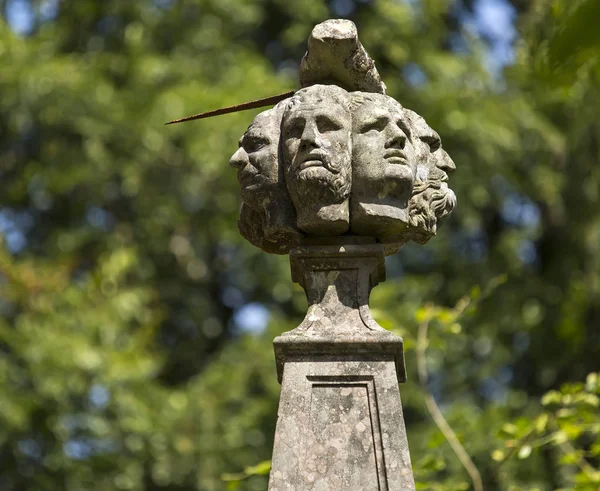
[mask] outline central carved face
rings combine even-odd
[[[323,204],[338,203],[346,199],[349,191],[351,166],[350,141],[351,117],[345,101],[339,97],[322,100],[323,94],[309,92],[301,95],[284,116],[282,127],[282,148],[285,177],[292,199],[311,196],[316,199],[324,200]],[[336,92],[342,89],[332,87]]]

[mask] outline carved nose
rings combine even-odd
[[[406,142],[406,137],[402,131],[398,130],[391,135],[385,144],[385,148],[393,148],[404,149]]]
[[[300,150],[304,152],[311,150],[311,149],[318,148],[318,146],[315,139],[309,140],[302,139],[300,146]]]
[[[302,150],[306,150],[311,148],[315,148],[319,147],[319,135],[317,130],[315,126],[310,124],[307,124],[304,129],[302,134],[300,146]]]
[[[229,161],[229,165],[233,168],[239,170],[245,166],[248,162],[246,153],[243,148],[239,148],[233,155]]]
[[[456,168],[455,164],[445,150],[441,149],[440,154],[436,163],[437,167],[443,170],[448,173],[454,171]]]

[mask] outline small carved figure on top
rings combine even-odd
[[[370,57],[360,42],[355,24],[351,20],[341,19],[329,19],[315,26],[308,40],[308,49],[300,64],[299,77],[301,87],[306,87],[316,84],[333,84],[344,88],[349,91],[360,91],[385,94],[386,88],[375,66],[374,60]]]
[[[348,198],[351,188],[351,140],[350,135],[352,122],[350,113],[348,92],[337,86],[314,85],[305,89],[299,90],[290,100],[282,120],[282,162],[287,186],[297,214],[297,227],[310,235],[321,236],[341,235],[348,230],[350,221]]]

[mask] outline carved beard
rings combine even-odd
[[[436,220],[439,221],[447,217],[452,212],[456,205],[456,196],[454,192],[449,189],[446,183],[442,183],[440,189],[435,191],[434,192],[431,198],[431,207],[436,217]]]
[[[349,166],[341,160],[335,164],[328,155],[322,155],[323,166],[318,166],[310,167],[294,174],[293,182],[291,183],[295,193],[301,196],[330,201],[333,203],[338,203],[343,201],[349,196],[351,188],[351,183],[349,177]]]
[[[453,191],[449,189],[446,183],[442,182],[429,180],[424,182],[417,183],[413,191],[413,196],[409,201],[409,222],[411,226],[417,228],[423,235],[424,241],[436,234],[438,222],[448,216],[452,211],[456,205],[456,197]]]

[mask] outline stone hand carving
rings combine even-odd
[[[257,115],[241,139],[239,148],[229,162],[238,171],[242,200],[239,222],[241,234],[253,244],[268,252],[284,254],[301,242],[303,237],[328,237],[344,235],[369,236],[386,245],[389,254],[408,241],[424,243],[434,236],[441,221],[451,213],[456,204],[456,197],[448,185],[449,174],[456,169],[454,163],[442,147],[440,137],[422,117],[388,96],[373,63],[358,40],[354,24],[344,20],[329,20],[315,27],[309,41],[309,50],[301,64],[301,82],[304,87],[272,108]]]

